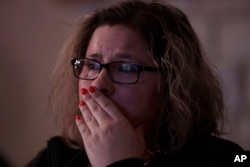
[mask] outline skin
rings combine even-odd
[[[135,157],[143,159],[148,146],[147,140],[144,135],[152,133],[152,127],[159,113],[159,104],[156,77],[156,73],[150,72],[142,72],[138,83],[134,84],[119,84],[115,83],[110,80],[106,69],[102,69],[98,77],[94,80],[89,81],[85,80],[79,80],[79,99],[80,103],[79,107],[81,111],[82,116],[77,116],[76,122],[83,140],[84,146],[92,166],[98,167],[105,166],[117,161],[128,158]],[[143,65],[154,66],[153,62],[148,52],[148,47],[146,43],[138,33],[127,27],[122,25],[108,26],[110,25],[103,25],[95,30],[89,43],[86,54],[87,58],[94,59],[102,63],[107,63],[117,61],[126,61],[138,63]]]

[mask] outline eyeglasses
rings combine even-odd
[[[84,80],[95,80],[98,76],[102,69],[102,68],[106,68],[109,76],[110,80],[116,83],[123,84],[134,84],[138,82],[140,75],[142,71],[155,72],[159,71],[156,67],[146,66],[134,63],[124,61],[120,61],[103,64],[95,60],[86,58],[74,58],[70,61],[73,67],[73,71],[76,78]]]

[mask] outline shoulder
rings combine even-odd
[[[159,162],[161,161],[161,163],[166,164],[172,164],[173,166],[177,165],[182,166],[204,166],[202,167],[211,166],[231,166],[234,159],[235,154],[239,153],[244,151],[239,145],[231,141],[225,139],[212,136],[203,136],[194,139],[188,143],[179,151],[175,153],[169,154],[158,153],[152,160],[152,166],[154,166]]]
[[[233,161],[236,154],[244,151],[242,147],[235,143],[229,140],[213,136],[203,136],[189,143],[185,149],[184,147],[183,155],[185,155],[189,154],[190,161],[189,162],[195,166],[201,165],[204,166],[231,166]]]
[[[41,167],[48,166],[53,167],[74,166],[79,166],[85,163],[89,163],[86,155],[83,150],[79,149],[73,149],[67,146],[63,141],[61,137],[57,136],[52,138],[47,142],[47,146],[43,149],[28,163],[26,167]]]
[[[203,136],[195,139],[188,143],[184,148],[191,151],[208,152],[230,152],[243,151],[242,147],[237,144],[236,143],[229,140],[213,136]]]

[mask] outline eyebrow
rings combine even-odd
[[[117,53],[111,58],[116,59],[132,59],[132,56],[130,54],[122,53]],[[86,56],[86,57],[92,58],[103,59],[103,55],[98,53],[94,53]]]
[[[102,58],[103,56],[102,55],[97,53],[92,53],[94,54],[87,55],[84,57],[95,58]]]

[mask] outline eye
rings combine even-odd
[[[86,65],[88,69],[93,70],[99,70],[100,69],[100,65],[97,63],[93,62],[89,62],[84,65]]]
[[[124,64],[120,64],[120,65],[117,70],[120,72],[129,73],[138,72],[138,70],[137,66],[132,64],[126,63]]]

